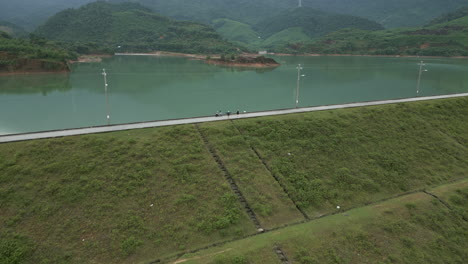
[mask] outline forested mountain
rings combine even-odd
[[[434,18],[451,11],[458,9],[466,4],[466,0],[302,0],[302,5],[328,12],[335,13],[340,13],[367,18],[375,21],[387,27],[415,26],[424,25]],[[180,19],[193,20],[208,23],[217,18],[226,18],[253,25],[268,17],[275,15],[285,10],[297,7],[299,0],[133,0],[153,9],[162,14]],[[113,1],[122,1],[120,0],[110,0]]]
[[[273,17],[264,20],[254,26],[254,29],[265,37],[268,37],[274,34],[289,28],[298,27],[303,29],[303,32],[311,38],[319,36],[344,28],[354,28],[368,30],[375,30],[384,29],[382,26],[375,22],[367,19],[346,15],[326,13],[312,8],[302,7],[285,11]]]
[[[319,37],[331,32],[346,28],[352,28],[370,30],[384,29],[377,23],[367,19],[346,15],[328,13],[310,8],[303,7],[290,9],[268,18],[264,19],[253,26],[229,19],[218,19],[213,21],[215,29],[228,40],[239,42],[254,49],[264,49],[273,50],[282,45],[289,43],[309,41],[316,37]]]
[[[206,23],[212,23],[213,20],[220,18],[226,18],[248,24],[254,24],[264,19],[287,9],[297,6],[298,0],[133,0],[133,2],[137,2],[149,7],[161,14],[177,19],[195,21]],[[112,2],[121,2],[126,0],[109,0]]]
[[[93,42],[107,47],[116,48],[116,52],[127,51],[137,52],[158,50],[194,53],[222,53],[233,52],[237,49],[234,45],[223,40],[212,27],[196,23],[175,21],[152,12],[147,8],[135,3],[127,3],[113,4],[100,1],[88,4],[78,9],[68,9],[58,13],[52,17],[42,26],[37,29],[34,33],[52,40],[77,43]]]
[[[331,33],[324,37],[312,42],[291,43],[278,51],[290,53],[309,53],[332,54],[358,54],[381,55],[409,55],[432,56],[468,56],[468,15],[448,22],[420,28],[402,28],[374,31],[368,31],[353,29],[347,29]]]
[[[443,14],[457,9],[467,4],[467,0],[303,0],[303,5],[320,9],[326,11],[353,15],[367,18],[378,22],[387,28],[415,26],[420,26],[426,24],[431,20]]]
[[[308,6],[328,12],[354,15],[374,20],[386,27],[417,26],[426,24],[431,20],[445,13],[453,11],[467,4],[466,0],[302,0],[303,6]],[[215,19],[226,18],[248,24],[253,25],[268,17],[275,15],[285,10],[297,7],[299,0],[127,0],[140,3],[163,15],[178,19],[210,23]],[[55,13],[68,8],[74,8],[93,1],[92,0],[3,0],[0,9],[0,20],[12,22],[28,30],[33,29]],[[123,2],[123,0],[108,0],[112,2]]]

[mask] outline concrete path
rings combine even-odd
[[[410,102],[460,97],[464,97],[468,96],[468,93],[458,94],[411,98],[388,100],[376,101],[322,106],[292,109],[276,110],[259,112],[245,113],[239,115],[233,114],[228,118],[227,116],[217,117],[214,116],[171,120],[136,123],[82,128],[62,130],[39,132],[0,136],[0,143],[49,138],[88,134],[109,132],[136,129],[176,125],[200,123],[205,122],[210,122],[222,120],[249,118],[275,115],[279,115],[308,112],[328,110],[369,106]]]

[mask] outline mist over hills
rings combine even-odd
[[[28,33],[22,28],[12,23],[4,21],[0,21],[0,31],[2,31],[8,33],[10,36],[15,37],[23,37],[27,35]]]
[[[320,9],[326,11],[354,15],[374,20],[387,28],[417,26],[421,26],[427,23],[434,18],[446,13],[457,9],[468,4],[466,0],[303,0],[303,5]]]
[[[15,24],[22,27],[27,30],[30,31],[34,30],[37,26],[41,24],[51,16],[58,12],[68,8],[77,7],[95,0],[16,0],[12,1],[2,0],[0,7],[0,20],[4,20]]]
[[[453,11],[467,4],[465,0],[353,0],[302,0],[303,6],[317,9],[328,12],[348,14],[373,20],[388,28],[404,26],[418,26],[426,24],[431,20],[445,13]],[[163,15],[178,19],[194,21],[210,24],[216,19],[225,18],[251,25],[258,23],[264,19],[271,17],[284,11],[298,6],[298,0],[127,0],[131,2],[136,2],[146,6]],[[14,1],[3,1],[0,5],[0,19],[19,25],[27,30],[31,30],[43,23],[46,19],[54,14],[67,8],[75,8],[94,0],[16,0]],[[121,0],[109,0],[109,2],[125,2]]]

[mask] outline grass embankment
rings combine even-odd
[[[183,257],[177,262],[186,264],[205,263],[281,263],[273,250],[276,246],[280,247],[291,262],[304,264],[321,263],[463,263],[468,257],[466,250],[468,224],[457,211],[450,210],[438,200],[422,192],[418,192],[370,206],[355,209],[302,224],[297,225],[238,241]],[[428,191],[436,193],[441,190],[451,197],[458,197],[457,202],[466,212],[468,203],[468,180],[463,182],[450,185]]]
[[[468,98],[381,106],[271,117],[234,121],[253,147],[266,161],[288,191],[294,201],[312,217],[332,212],[337,206],[347,208],[364,204],[397,194],[466,177],[468,169],[468,121]]]
[[[15,260],[24,263],[118,263],[139,262],[163,258],[189,250],[255,233],[255,227],[247,216],[194,126],[187,125],[4,144],[0,144],[0,262]],[[345,210],[414,190],[442,184],[465,178],[468,168],[468,97],[443,100],[359,108],[200,124],[201,130],[234,179],[263,226],[269,228],[304,220],[294,203],[312,217],[335,212],[338,204]],[[380,256],[389,256],[403,245],[419,247],[420,239],[440,238],[437,251],[432,244],[423,244],[424,259],[440,254],[443,261],[456,262],[462,256],[451,237],[466,247],[466,239],[457,234],[462,226],[455,217],[441,218],[447,212],[431,203],[424,202],[408,209],[404,206],[392,213],[373,213],[372,218],[357,218],[349,231],[336,228],[335,219],[344,218],[342,228],[354,217],[336,216],[320,220],[319,228],[328,227],[336,231],[336,246],[326,240],[334,236],[332,231],[315,231],[313,238],[323,244],[312,243],[304,237],[304,229],[292,232],[291,242],[281,244],[287,255],[297,259],[304,258],[303,263],[326,262],[333,257],[355,261],[348,252],[357,252],[372,262]],[[388,250],[380,249],[380,243],[369,247],[369,241],[388,243],[372,233],[381,234],[379,225],[366,225],[383,216],[390,224],[402,217],[406,224],[402,230],[389,235]],[[254,263],[276,259],[270,246],[275,240],[269,237],[263,243],[247,245],[252,250],[264,245],[257,257],[242,253],[238,260],[245,258]],[[466,189],[454,193],[446,192],[454,210],[466,210]],[[370,209],[359,209],[356,217],[370,215]],[[414,258],[409,250],[405,255],[395,255],[396,259]],[[278,236],[291,232],[275,231]],[[221,255],[232,256],[238,251]],[[369,251],[360,253],[365,246]],[[419,213],[411,216],[411,210]],[[409,238],[403,243],[400,238]]]
[[[241,189],[244,195],[259,219],[264,228],[272,228],[292,222],[300,221],[304,219],[293,203],[284,192],[281,187],[274,179],[271,174],[247,143],[232,124],[221,122],[201,124],[201,128],[208,138],[210,143],[217,150],[217,154],[221,157],[227,169],[230,173],[236,183]]]
[[[0,238],[0,263],[126,263],[153,260],[172,253],[198,247],[218,241],[244,236],[255,232],[255,228],[244,212],[226,183],[224,178],[193,127],[185,126],[148,130],[137,130],[115,133],[5,144],[0,145]]]

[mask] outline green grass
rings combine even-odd
[[[228,121],[226,122],[206,123],[201,125],[201,128],[207,136],[210,143],[217,150],[217,154],[221,157],[227,169],[231,175],[256,214],[264,228],[272,228],[292,222],[300,221],[304,219],[293,203],[287,196],[268,170],[250,147],[236,128]]]
[[[5,255],[14,255],[18,262],[11,261],[6,263],[124,263],[152,260],[181,251],[195,248],[215,242],[238,237],[255,232],[255,228],[246,215],[193,127],[182,126],[152,130],[137,130],[114,133],[4,144],[0,148],[0,234],[2,241],[0,248],[0,262],[5,263]]]
[[[322,215],[334,210],[337,205],[347,208],[367,203],[395,194],[409,191],[465,177],[468,170],[468,98],[371,107],[250,119],[236,120],[236,124],[245,135],[250,143],[264,158],[286,187],[297,204],[312,216]]]
[[[173,257],[177,254],[221,242],[245,237],[256,231],[194,126],[188,125],[0,144],[0,263],[137,263]],[[271,228],[293,223],[303,219],[293,202],[313,217],[335,212],[337,204],[344,210],[361,206],[410,191],[429,188],[466,178],[468,164],[468,98],[449,99],[286,115],[200,124],[200,128],[232,176],[264,227]],[[214,248],[206,253],[223,252],[209,256],[212,263],[279,263],[272,249],[273,242],[279,244],[291,258],[300,263],[318,263],[335,261],[349,263],[386,262],[408,263],[436,259],[442,263],[457,263],[467,255],[459,250],[466,245],[466,227],[461,217],[466,217],[467,184],[457,183],[458,189],[445,186],[435,190],[429,189],[451,206],[452,212],[431,196],[422,193],[378,206],[358,209],[348,216],[338,215],[318,220],[305,226],[292,226],[239,242],[242,247]],[[253,147],[285,188],[285,192],[255,153]]]
[[[455,212],[449,210],[435,199],[426,194],[419,192],[374,205],[357,209],[305,223],[249,238],[181,257],[187,261],[179,263],[189,264],[202,263],[278,263],[273,248],[278,245],[293,263],[309,264],[314,263],[462,263],[468,256],[465,249],[468,244],[467,233],[468,224]],[[447,193],[451,195],[461,186],[457,183],[449,186]],[[463,206],[466,210],[468,200],[465,198]],[[463,191],[468,190],[464,184]],[[219,262],[220,258],[227,262]],[[235,262],[236,259],[244,262]]]

